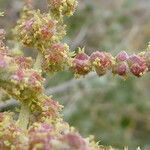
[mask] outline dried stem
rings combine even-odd
[[[39,70],[37,71],[41,70],[41,66],[43,58],[43,57],[42,53],[38,52],[38,54],[33,68],[36,70]]]
[[[21,129],[26,130],[28,126],[29,122],[30,114],[30,109],[28,105],[28,102],[22,102],[21,107],[20,113],[19,116],[17,124],[18,124]]]

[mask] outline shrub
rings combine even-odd
[[[48,0],[47,3],[49,11],[44,13],[39,10],[34,10],[29,0],[24,8],[22,14],[14,30],[13,30],[15,39],[24,47],[29,47],[33,48],[38,52],[36,60],[30,57],[26,57],[22,55],[13,54],[9,48],[4,44],[5,35],[5,31],[0,28],[0,87],[8,94],[20,102],[21,106],[19,117],[15,120],[15,114],[10,112],[0,113],[0,148],[5,150],[10,149],[14,150],[23,149],[37,150],[41,149],[48,150],[52,149],[57,150],[61,149],[66,150],[92,150],[105,149],[94,141],[93,137],[83,138],[75,128],[69,126],[63,119],[60,113],[63,107],[55,100],[44,93],[44,82],[45,80],[43,74],[46,73],[54,74],[63,70],[69,70],[75,74],[75,77],[79,77],[84,76],[93,71],[99,76],[105,75],[109,71],[116,75],[126,78],[131,75],[138,77],[142,76],[150,70],[150,51],[144,51],[138,54],[128,55],[124,50],[114,57],[110,53],[97,51],[92,53],[89,57],[86,53],[85,55],[84,49],[79,48],[77,53],[70,51],[69,46],[65,43],[61,43],[66,33],[66,26],[64,22],[64,17],[73,15],[77,4],[76,0]]]

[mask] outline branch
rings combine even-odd
[[[20,106],[20,103],[14,99],[11,99],[5,102],[1,102],[0,105],[0,112],[4,112],[3,111],[11,109],[11,108]]]
[[[62,84],[55,87],[51,87],[46,89],[46,94],[49,95],[62,93],[66,91],[72,87],[76,85],[84,82],[92,78],[96,77],[96,74],[95,73],[91,73],[88,75],[83,79],[84,78],[78,79],[72,79]]]

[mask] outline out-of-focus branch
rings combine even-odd
[[[0,105],[0,112],[7,110],[13,107],[16,107],[20,105],[19,102],[13,99],[11,99],[5,102],[1,102]]]
[[[62,84],[55,87],[53,87],[47,88],[46,93],[47,95],[56,94],[62,93],[66,91],[66,90],[71,88],[71,87],[76,85],[80,83],[82,83],[92,78],[96,77],[96,74],[94,73],[90,73],[90,74],[85,77],[86,78],[76,79],[72,79]]]
[[[72,40],[74,42],[71,42],[71,46],[70,46],[73,51],[82,41],[85,37],[88,29],[88,26],[83,26],[75,38]]]

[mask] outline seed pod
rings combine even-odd
[[[128,54],[124,51],[122,51],[119,53],[118,54],[116,57],[116,61],[118,62],[125,61],[129,58]]]
[[[107,71],[112,66],[113,62],[113,58],[110,54],[105,52],[101,52],[97,51],[97,52],[92,53],[90,57],[90,61],[94,67],[95,70],[99,76],[104,75]]]
[[[127,63],[125,62],[121,62],[116,64],[115,64],[112,69],[112,73],[115,74],[117,74],[124,77],[127,76],[128,72],[129,72],[129,68]]]
[[[131,55],[128,60],[128,65],[129,63],[130,70],[135,76],[139,77],[143,75],[148,69],[148,66],[147,68],[146,63],[144,59],[140,56],[133,54],[135,55]]]
[[[88,74],[91,70],[91,65],[89,60],[89,56],[83,52],[79,52],[75,57],[74,59],[73,57],[72,65],[72,69],[75,74],[80,75],[84,75]]]

